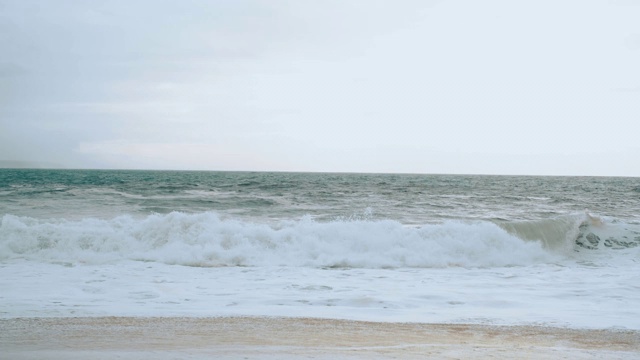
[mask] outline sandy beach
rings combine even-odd
[[[531,326],[506,326],[397,323],[384,323],[303,318],[237,317],[205,318],[186,318],[92,317],[88,318],[25,318],[0,320],[0,346],[4,359],[111,359],[116,358],[139,359],[202,359],[207,358],[246,359],[307,358],[323,359],[344,358],[405,358],[476,359],[494,358],[553,359],[634,359],[640,357],[640,330],[585,330]]]

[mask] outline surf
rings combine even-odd
[[[194,213],[173,212],[168,214],[155,214],[140,218],[124,215],[109,219],[88,218],[78,219],[39,219],[4,214],[0,226],[0,260],[21,260],[86,264],[130,260],[190,266],[216,267],[221,266],[283,266],[325,268],[340,267],[363,268],[436,268],[453,267],[478,268],[531,265],[541,263],[555,263],[571,252],[587,250],[602,251],[633,248],[640,246],[640,229],[624,223],[604,220],[588,214],[578,214],[540,220],[522,221],[475,221],[447,220],[439,223],[409,226],[394,220],[375,220],[357,217],[318,222],[308,215],[299,219],[265,223],[220,216],[214,212]]]
[[[497,225],[519,238],[530,241],[541,241],[546,248],[556,250],[601,250],[634,248],[640,246],[640,226],[630,224],[614,219],[607,220],[601,217],[591,214],[586,209],[584,213],[554,217],[547,219],[523,221],[510,221],[496,222]]]
[[[472,267],[517,266],[552,261],[553,256],[538,242],[523,241],[490,222],[472,222],[452,221],[415,227],[406,226],[394,220],[339,220],[324,222],[316,221],[309,217],[270,224],[221,217],[211,212],[192,214],[175,212],[168,214],[156,214],[141,218],[121,216],[109,220],[89,218],[79,220],[43,219],[5,215],[0,225],[0,259],[15,259],[80,263],[98,263],[124,260],[149,261],[190,266],[269,266],[387,268],[414,267],[434,268],[455,266]]]

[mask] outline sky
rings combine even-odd
[[[419,0],[263,0],[178,1],[0,0],[0,164],[78,168],[487,174],[640,176],[640,0],[441,1]]]

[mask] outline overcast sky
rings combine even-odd
[[[259,0],[180,1],[0,0],[0,160],[81,168],[113,168],[298,171],[640,176],[640,1],[586,0],[485,1]]]

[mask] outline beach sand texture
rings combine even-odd
[[[148,359],[261,359],[312,358],[316,359],[355,358],[378,359],[382,358],[493,359],[640,359],[640,330],[597,330],[526,326],[508,326],[367,322],[323,319],[254,317],[187,318],[164,317],[152,318],[129,317],[83,318],[24,318],[0,320],[0,359]]]

